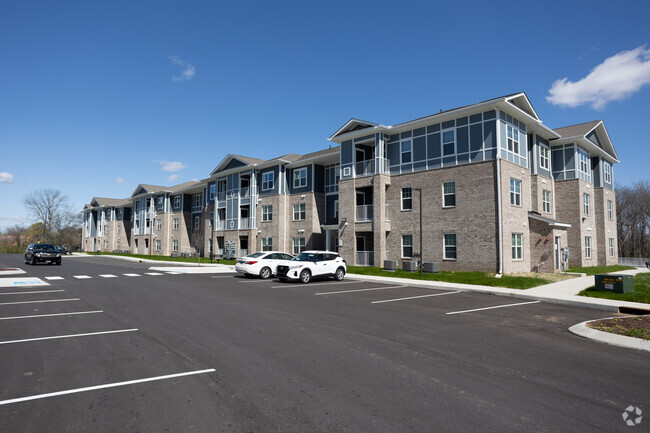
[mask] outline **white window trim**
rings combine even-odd
[[[413,191],[412,187],[402,187],[401,190],[401,198],[400,202],[401,210],[404,211],[412,211],[413,205]],[[411,207],[409,208],[405,208],[404,205],[404,201],[405,199],[404,194],[405,190],[410,190],[410,197],[406,198],[411,200]]]
[[[457,244],[458,238],[456,233],[444,233],[443,236],[443,260],[454,261],[458,260],[457,259],[458,253],[458,249]],[[455,250],[456,254],[456,257],[447,257],[447,252],[446,235],[454,235],[455,237],[455,242],[453,246]]]
[[[449,157],[453,156],[457,154],[457,150],[456,129],[454,128],[449,128],[440,131],[441,147],[441,158]],[[450,131],[453,135],[453,141],[447,142],[444,141],[444,134]],[[446,145],[451,144],[449,143],[453,143],[453,152],[447,155],[444,150]]]
[[[178,230],[180,226],[180,219],[178,218],[174,218],[173,221],[173,228],[174,230]]]
[[[405,234],[401,235],[401,247],[400,252],[401,258],[413,258],[413,235],[409,234]],[[410,246],[412,251],[412,255],[410,256],[405,256],[404,253],[404,248],[405,244],[404,243],[404,236],[410,236],[411,238],[411,242]]]
[[[515,261],[523,261],[523,233],[512,233],[511,240],[512,260]],[[516,244],[512,241],[515,236],[519,237],[520,244],[518,245],[514,245]],[[514,253],[518,250],[519,252],[518,256],[519,255],[521,257],[515,257],[517,254]]]
[[[335,200],[334,201],[334,218],[337,219],[338,219],[339,211],[339,200],[337,199]]]
[[[454,181],[444,181],[446,182],[442,182],[442,207],[445,208],[452,208],[456,207],[456,204],[450,205],[445,205],[446,200],[444,199],[448,196],[454,196],[454,203],[456,203],[456,182]],[[454,187],[454,191],[453,194],[449,193],[445,193],[445,184],[450,184],[448,183],[453,183]]]
[[[274,183],[275,178],[274,175],[274,171],[267,171],[262,173],[262,191],[268,191],[273,189],[275,181]],[[270,175],[270,179],[265,179],[266,175]],[[270,184],[270,186],[265,186],[265,184]]]
[[[272,205],[263,205],[262,208],[262,222],[272,222],[272,209]],[[266,212],[266,211],[269,207],[271,211],[271,212]],[[269,217],[270,215],[270,219]]]
[[[302,188],[307,186],[307,167],[302,167],[304,168],[295,169],[293,173],[293,188]],[[304,177],[302,174],[304,171]]]
[[[551,213],[552,209],[551,202],[551,191],[549,190],[542,190],[542,205],[543,203],[542,209],[544,213]],[[544,199],[548,196],[548,201]]]
[[[302,221],[306,220],[306,207],[305,203],[297,203],[293,205],[293,221]],[[304,217],[301,218],[301,214],[304,213]],[[298,212],[296,212],[296,207],[298,207]],[[298,218],[296,218],[296,213],[298,216]]]
[[[400,165],[405,164],[412,164],[413,162],[413,142],[412,138],[407,138],[405,139],[400,141]],[[407,151],[403,151],[402,148],[403,144],[407,143],[408,142],[409,144],[409,150]],[[409,153],[410,161],[404,161],[404,155]]]
[[[612,184],[611,167],[612,169],[611,164],[610,164],[606,161],[605,160],[603,164],[604,166],[604,182],[607,183]]]
[[[592,258],[591,249],[592,244],[591,241],[591,236],[585,236],[584,241],[584,246],[585,258],[589,259]]]
[[[540,156],[539,160],[540,168],[550,171],[550,149],[545,146],[541,145],[540,144],[539,150],[540,148],[539,156]]]
[[[610,257],[614,257],[614,238],[609,238],[609,242],[608,240],[609,246],[609,253]]]
[[[583,193],[583,209],[584,215],[589,215],[590,213],[590,195],[587,193]]]
[[[510,178],[510,203],[512,206],[521,207],[522,205],[522,181],[518,179],[514,178]],[[519,191],[517,192],[513,190],[513,187],[517,187],[516,186],[518,182],[519,187]],[[514,186],[513,184],[513,180],[516,182]],[[515,198],[515,203],[513,203],[513,198]]]
[[[210,200],[214,200],[216,192],[216,186],[217,185],[213,184],[211,185],[210,186]]]
[[[607,200],[607,210],[608,220],[613,220],[613,201],[611,200]]]

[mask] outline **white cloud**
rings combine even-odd
[[[182,163],[183,162],[176,161],[172,161],[160,160],[158,161],[152,161],[160,164],[163,171],[170,172],[176,172],[181,170],[187,167],[187,165]]]
[[[13,183],[14,179],[14,176],[11,174],[7,172],[0,172],[0,183]]]
[[[116,179],[116,183],[123,183],[126,181],[121,177],[117,177]]]
[[[170,175],[167,179],[168,182],[172,182],[176,181],[179,177],[179,175],[177,174],[172,174],[174,175]]]
[[[609,58],[591,70],[587,76],[576,82],[570,81],[566,77],[553,83],[546,100],[555,105],[563,105],[571,107],[575,107],[589,103],[595,109],[603,109],[610,101],[622,100],[639,91],[642,87],[650,82],[650,50],[644,45],[630,51],[622,51]]]
[[[172,81],[183,81],[190,80],[194,77],[195,73],[195,66],[184,61],[177,56],[170,56],[169,59],[171,60],[172,64],[182,66],[183,70],[179,76],[172,76]]]

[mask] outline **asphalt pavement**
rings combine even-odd
[[[2,275],[0,279],[23,278],[41,284],[0,286],[0,432],[387,432],[630,431],[623,415],[629,406],[650,412],[649,353],[611,346],[576,337],[566,329],[579,322],[612,316],[612,312],[452,290],[352,280],[322,280],[305,285],[243,278],[233,274],[188,274],[157,265],[100,257],[65,257],[61,266],[24,266],[21,256],[0,256],[0,268],[21,268],[26,274]],[[636,431],[649,431],[650,420],[641,420]]]

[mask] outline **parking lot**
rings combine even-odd
[[[24,266],[20,256],[4,256],[0,268],[20,268],[26,273],[0,276],[0,296],[0,431],[22,432],[195,431],[355,431],[621,431],[627,428],[620,415],[629,404],[649,409],[647,353],[607,346],[573,336],[566,329],[577,322],[609,316],[599,311],[502,297],[373,282],[320,280],[306,285],[248,278],[226,273],[187,273],[104,257],[65,257],[62,266]],[[32,284],[9,284],[11,278]]]

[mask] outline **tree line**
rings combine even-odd
[[[24,197],[22,202],[32,218],[37,222],[29,226],[19,224],[6,228],[2,233],[0,245],[4,247],[14,247],[18,250],[31,243],[51,243],[57,245],[66,245],[72,250],[78,249],[81,242],[81,214],[71,208],[68,197],[59,190],[49,189],[40,189],[31,192]]]
[[[631,186],[617,186],[616,193],[616,206],[618,241],[618,249],[619,257],[637,257],[650,258],[650,184],[646,181],[641,181]]]

